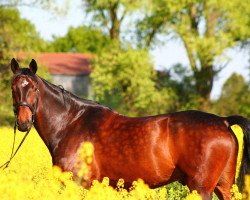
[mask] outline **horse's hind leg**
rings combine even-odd
[[[222,200],[229,200],[231,199],[231,195],[230,188],[222,186],[218,186],[215,188],[215,192],[218,198]]]
[[[205,187],[203,183],[200,182],[200,180],[196,180],[195,178],[188,178],[188,180],[187,184],[190,190],[191,191],[196,190],[201,196],[203,200],[211,200],[212,198],[212,190],[209,189]]]
[[[233,174],[235,173],[229,173],[225,174],[225,172],[220,179],[215,189],[215,192],[219,199],[222,200],[230,200],[231,198],[231,194],[230,190],[232,185],[234,181],[234,177]]]
[[[189,177],[187,183],[190,190],[190,191],[195,190],[201,195],[203,200],[208,200],[212,199],[212,193],[214,190],[217,196],[218,196],[220,200],[230,200],[231,198],[231,194],[230,190],[232,185],[234,181],[234,175],[235,165],[231,162],[234,162],[233,157],[231,158],[226,162],[226,166],[223,170],[223,168],[217,171],[214,167],[213,173],[211,170],[208,174],[205,169],[201,172],[197,172],[197,174],[193,177]],[[211,166],[208,168],[212,168]]]
[[[225,168],[224,172],[221,177],[215,189],[215,192],[219,199],[224,200],[230,200],[231,198],[231,194],[230,190],[232,185],[234,182],[234,173],[235,167],[234,169],[235,164],[230,164]]]
[[[236,145],[231,145],[231,150],[232,150],[226,165],[222,173],[215,189],[215,192],[219,199],[224,200],[230,200],[231,198],[231,194],[230,190],[234,182],[235,176],[235,172],[237,153],[237,149],[235,149]]]

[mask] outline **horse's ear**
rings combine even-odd
[[[19,65],[17,61],[16,62],[15,58],[12,58],[11,63],[11,69],[14,74],[18,71],[19,67]]]
[[[33,59],[32,59],[29,65],[30,70],[35,74],[37,70],[37,64],[35,60]]]

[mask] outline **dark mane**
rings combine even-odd
[[[73,101],[82,103],[87,106],[90,107],[88,106],[98,107],[111,110],[113,111],[113,109],[109,107],[102,105],[95,101],[82,98],[81,98],[77,96],[65,89],[61,86],[59,86],[49,82],[46,80],[40,77],[39,77],[43,82],[50,86],[57,91],[63,95],[63,98],[64,102],[69,100],[73,100]]]

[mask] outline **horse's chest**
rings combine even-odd
[[[54,164],[60,167],[61,168],[65,171],[73,171],[74,168],[77,162],[77,155],[75,154],[71,154],[73,155],[70,155],[62,157],[56,159]]]
[[[65,138],[64,140],[60,142],[55,150],[54,155],[54,162],[53,164],[58,166],[62,168],[63,170],[68,171],[73,171],[73,170],[77,164],[78,159],[79,155],[78,152],[81,145],[81,141],[78,139],[79,140],[73,139],[69,139]]]

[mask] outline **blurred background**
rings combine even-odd
[[[13,125],[13,118],[10,80],[12,75],[9,66],[11,58],[16,57],[23,67],[28,65],[31,59],[35,58],[39,66],[38,75],[64,88],[81,97],[95,100],[129,116],[141,116],[167,113],[190,109],[196,109],[221,115],[239,114],[250,118],[250,5],[248,0],[232,0],[227,2],[220,0],[120,0],[63,0],[0,0],[0,125]]]

